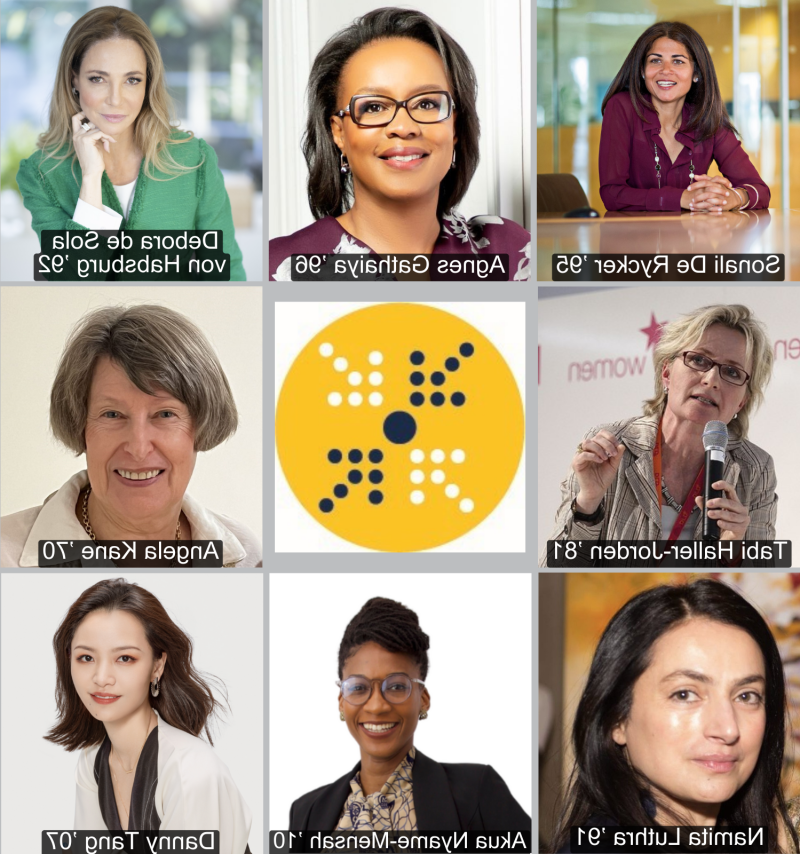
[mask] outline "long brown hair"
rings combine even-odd
[[[101,743],[107,734],[103,723],[93,718],[76,693],[71,674],[71,644],[78,626],[89,614],[97,610],[121,610],[129,612],[141,622],[155,658],[167,652],[167,664],[161,679],[159,697],[148,694],[150,704],[168,724],[198,737],[204,729],[209,742],[213,744],[208,724],[209,717],[217,713],[222,703],[215,698],[208,684],[195,669],[192,662],[193,642],[172,620],[158,599],[145,589],[122,578],[100,581],[84,591],[72,605],[54,636],[53,645],[57,667],[56,700],[59,720],[44,737],[70,751]]]
[[[602,102],[601,115],[611,97],[620,92],[629,92],[633,107],[640,119],[644,119],[643,110],[654,111],[642,77],[646,59],[655,41],[660,38],[665,38],[678,42],[684,46],[694,64],[694,73],[700,79],[692,84],[684,102],[693,106],[692,114],[686,129],[695,131],[695,138],[698,142],[714,136],[723,128],[737,133],[729,118],[720,90],[712,59],[708,49],[699,33],[690,26],[680,22],[658,22],[646,30],[637,40],[611,85]]]

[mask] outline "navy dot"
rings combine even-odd
[[[384,434],[388,440],[394,444],[405,444],[411,441],[414,437],[417,431],[417,426],[415,420],[412,415],[404,411],[395,411],[387,416],[384,422],[383,427]]]
[[[337,449],[331,449],[328,453],[328,458],[329,462],[333,463],[337,463],[341,462],[342,458],[342,452]]]
[[[354,484],[358,484],[362,481],[363,477],[362,473],[358,470],[353,469],[348,474],[348,479],[350,483]]]
[[[383,500],[383,493],[378,490],[374,490],[369,493],[368,498],[370,502],[375,505],[380,504]]]
[[[461,407],[464,404],[466,399],[464,394],[460,392],[454,392],[451,397],[451,403],[455,406]]]
[[[328,498],[324,498],[319,503],[319,509],[324,513],[328,513],[332,511],[334,507],[334,504],[332,500]]]
[[[424,404],[425,398],[424,394],[419,392],[415,392],[410,395],[410,401],[412,405],[416,406],[420,406]]]
[[[431,380],[432,384],[436,386],[440,386],[444,384],[445,380],[445,376],[442,372],[436,371],[431,376]]]
[[[345,498],[348,494],[348,487],[344,484],[338,484],[333,488],[334,495],[338,498]]]
[[[464,357],[469,357],[473,355],[474,351],[474,347],[470,342],[465,342],[460,346],[459,350],[460,354]]]
[[[370,483],[376,484],[380,484],[383,480],[383,473],[379,470],[371,470],[368,475]]]
[[[361,462],[363,458],[363,455],[361,451],[357,449],[352,449],[348,455],[348,460],[352,463],[356,464]]]
[[[424,363],[425,359],[424,354],[420,351],[413,351],[410,355],[410,360],[412,364],[416,365],[420,365]]]
[[[416,371],[411,374],[409,378],[412,385],[418,386],[422,385],[425,381],[425,377],[423,373]]]
[[[458,359],[454,357],[449,357],[445,362],[445,367],[448,371],[453,372],[459,369],[460,363]]]
[[[380,463],[383,459],[383,452],[379,449],[374,449],[369,452],[369,461],[375,464]]]
[[[439,392],[434,392],[431,396],[430,400],[433,405],[438,407],[443,405],[445,401],[445,395]]]

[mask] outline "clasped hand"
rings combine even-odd
[[[718,212],[734,210],[744,205],[746,201],[741,190],[737,192],[733,190],[731,182],[723,176],[717,175],[710,177],[706,175],[696,175],[690,187],[682,193],[680,204],[682,209],[687,209],[691,211]]]

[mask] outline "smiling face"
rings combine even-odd
[[[401,108],[389,125],[371,128],[360,127],[349,117],[331,117],[331,127],[335,143],[346,156],[352,170],[355,201],[366,192],[378,199],[398,200],[427,198],[438,199],[439,185],[450,168],[456,139],[454,111],[447,120],[431,124],[414,122],[406,109]],[[361,49],[346,63],[340,77],[338,91],[340,108],[345,109],[354,95],[369,94],[383,95],[401,101],[418,94],[437,91],[452,92],[441,58],[431,47],[415,40],[404,38],[392,38],[377,41]]]
[[[186,406],[165,392],[151,395],[140,390],[130,381],[122,368],[104,356],[96,365],[90,391],[85,433],[87,465],[92,489],[90,506],[99,503],[102,513],[119,526],[133,530],[140,526],[157,527],[171,518],[173,527],[196,462],[193,423]]]
[[[362,755],[384,762],[395,759],[398,764],[413,746],[413,738],[421,712],[429,709],[430,699],[427,690],[414,682],[410,697],[398,705],[387,701],[380,692],[380,683],[391,674],[403,673],[415,680],[421,678],[418,665],[407,655],[390,652],[373,642],[362,644],[346,661],[343,670],[343,679],[356,675],[363,676],[370,680],[381,680],[373,683],[371,696],[365,704],[358,706],[347,701],[339,694],[339,708],[344,715],[349,730],[359,745]]]
[[[742,629],[706,619],[692,619],[661,636],[652,647],[650,665],[635,683],[630,716],[613,730],[614,742],[625,746],[630,763],[651,782],[655,798],[688,817],[691,824],[702,825],[715,818],[721,804],[731,798],[751,776],[759,755],[766,725],[765,696],[765,665],[762,653],[753,638]],[[665,817],[663,824],[675,823]]]
[[[744,406],[748,398],[748,384],[738,386],[722,379],[717,366],[705,373],[695,371],[684,364],[683,357],[680,355],[662,369],[662,380],[668,388],[667,408],[676,418],[704,425],[711,420],[718,420],[728,424],[736,413]],[[705,354],[717,362],[738,367],[752,375],[752,366],[746,356],[746,339],[742,333],[721,324],[712,324],[705,332],[698,343],[685,349]]]
[[[72,680],[79,697],[94,718],[106,724],[124,720],[145,706],[149,705],[148,694],[150,684],[156,677],[161,678],[166,662],[166,652],[156,661],[141,622],[129,612],[118,610],[109,611],[98,610],[89,614],[77,627],[70,650]]]
[[[651,96],[655,106],[671,104],[677,104],[680,109],[693,82],[694,72],[694,65],[688,48],[679,42],[663,37],[656,40],[645,57],[644,74],[646,87]]]
[[[73,78],[72,85],[78,90],[81,107],[87,118],[101,130],[116,137],[131,131],[144,103],[146,88],[146,57],[140,45],[134,41],[126,39],[111,39],[95,43],[84,54],[79,75]]]

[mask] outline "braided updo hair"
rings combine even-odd
[[[340,645],[338,657],[338,675],[342,680],[344,663],[362,645],[369,642],[374,642],[390,652],[404,654],[408,656],[419,666],[422,680],[426,679],[428,668],[428,651],[430,644],[429,636],[420,628],[418,616],[413,610],[394,600],[376,597],[367,601],[346,628]]]

